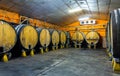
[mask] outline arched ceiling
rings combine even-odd
[[[22,15],[27,16],[32,18],[36,18],[42,20],[44,20],[51,23],[59,25],[65,25],[70,24],[76,21],[78,21],[78,18],[83,18],[81,17],[89,16],[91,18],[96,19],[100,19],[107,20],[109,15],[109,11],[111,11],[112,10],[120,7],[120,0],[0,0],[0,8],[3,9],[10,11],[16,12]],[[74,9],[78,7],[82,9],[83,10],[75,13],[71,13],[67,12],[71,9]]]

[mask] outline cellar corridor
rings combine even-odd
[[[71,48],[66,48],[64,49],[59,49],[54,51],[50,51],[46,53],[42,54],[36,54],[35,56],[31,57],[32,56],[28,56],[25,58],[21,57],[13,59],[6,63],[0,62],[0,76],[34,76],[119,76],[119,74],[113,72],[111,64],[111,62],[105,51],[105,49],[95,49],[97,50],[89,49]]]

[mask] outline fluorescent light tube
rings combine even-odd
[[[83,18],[79,18],[79,21],[84,20],[88,20],[89,18],[90,17],[85,17]]]
[[[72,13],[77,12],[83,10],[80,8],[77,8],[69,10],[69,13]]]

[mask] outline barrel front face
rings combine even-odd
[[[66,36],[65,32],[61,31],[60,34],[60,42],[61,44],[65,44],[66,42]]]
[[[40,35],[39,40],[41,45],[46,47],[49,46],[51,38],[50,40],[50,32],[46,29],[42,29],[42,32],[41,30],[39,37]]]
[[[81,32],[77,31],[72,35],[72,40],[74,43],[78,42],[76,43],[82,43],[84,39],[83,34]]]
[[[97,44],[99,40],[99,34],[95,31],[90,31],[92,32],[88,32],[86,35],[86,40],[88,44]]]
[[[0,52],[4,52],[2,51],[6,52],[10,50],[14,47],[16,43],[17,37],[15,30],[12,26],[7,23],[3,21],[0,21],[0,48],[1,48]]]
[[[54,45],[58,45],[59,43],[59,35],[58,31],[54,30],[52,33],[52,44]]]
[[[23,27],[20,32],[20,36],[18,37],[20,37],[20,41],[22,45],[25,49],[31,49],[35,47],[38,41],[38,36],[37,32],[34,28],[34,27],[26,25],[26,26]]]

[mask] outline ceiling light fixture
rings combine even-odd
[[[83,20],[87,20],[91,18],[87,17],[83,17],[85,18],[79,18],[79,21]]]
[[[72,13],[77,12],[83,10],[80,8],[77,8],[69,10],[69,13]]]

